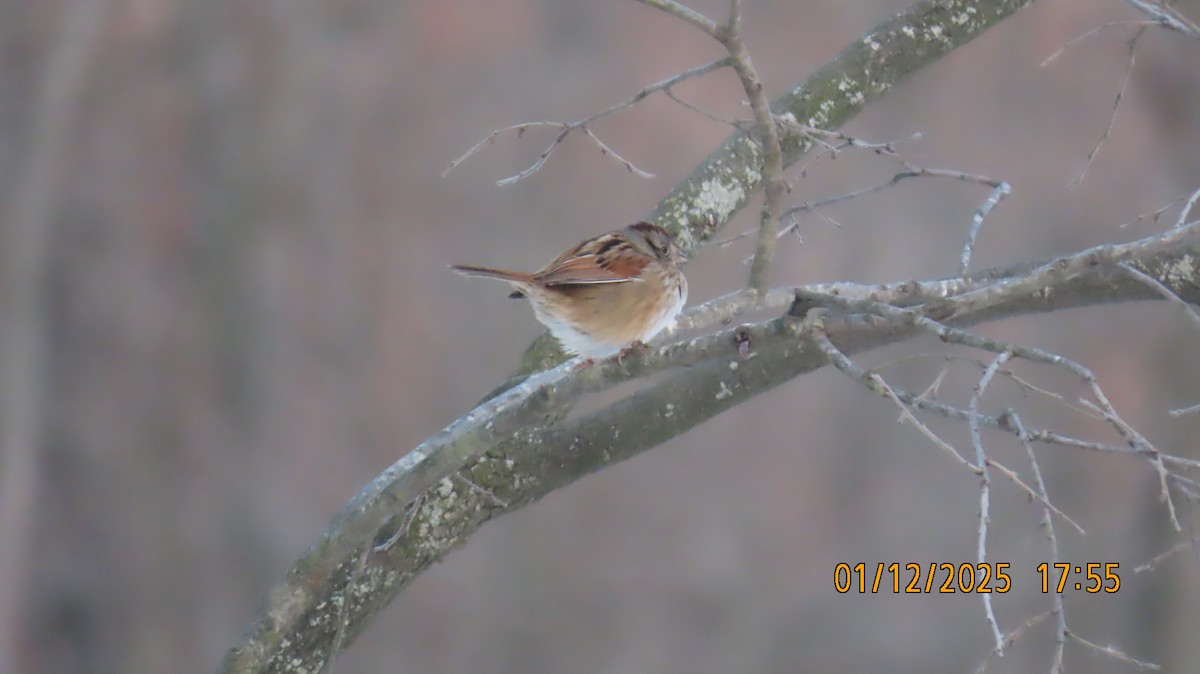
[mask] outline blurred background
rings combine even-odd
[[[635,2],[410,0],[1,0],[0,13],[0,234],[7,277],[36,281],[33,321],[0,326],[10,366],[0,383],[9,406],[0,538],[0,664],[13,673],[210,671],[252,618],[264,593],[365,481],[469,408],[511,371],[540,326],[501,286],[459,278],[445,268],[453,261],[534,269],[578,240],[640,219],[730,130],[658,96],[593,127],[603,140],[657,179],[639,179],[577,136],[560,146],[542,171],[509,188],[494,183],[534,161],[554,132],[504,136],[443,178],[448,163],[493,129],[528,120],[575,120],[625,99],[644,86],[722,55],[711,39]],[[972,672],[992,644],[979,596],[838,595],[832,583],[836,563],[974,561],[979,481],[897,418],[897,409],[831,370],[796,380],[645,454],[494,522],[407,589],[336,663],[335,672]],[[1200,185],[1200,44],[1156,29],[1145,36],[1109,140],[1078,187],[1067,188],[1104,132],[1128,57],[1129,26],[1110,28],[1038,67],[1071,38],[1107,22],[1139,20],[1121,1],[1038,3],[914,78],[845,129],[866,141],[897,141],[910,162],[1007,179],[1014,191],[987,220],[976,249],[975,267],[1033,259],[1150,234],[1167,223],[1125,224]],[[1116,595],[1068,594],[1067,617],[1075,633],[1181,673],[1200,662],[1200,561],[1189,551],[1142,575],[1132,568],[1187,538],[1171,531],[1153,471],[1142,461],[1045,447],[1039,450],[1053,500],[1087,529],[1086,537],[1057,526],[1064,561],[1120,563],[1123,585]],[[1079,310],[982,326],[981,332],[1057,351],[1093,367],[1119,410],[1164,450],[1195,457],[1200,420],[1165,413],[1200,400],[1200,337],[1175,307],[1151,303]],[[920,180],[801,219],[800,236],[783,239],[772,274],[775,285],[838,280],[878,282],[952,275],[970,218],[989,190],[953,181]],[[745,0],[745,37],[770,93],[778,95],[909,0]],[[1003,630],[1051,608],[1033,567],[1048,558],[1039,509],[1003,478],[994,480],[990,557],[1012,564],[1014,591],[995,600]],[[851,151],[792,172],[794,204],[887,181],[896,165]],[[984,409],[1018,408],[1029,424],[1111,441],[1099,424],[1000,378]],[[694,303],[744,284],[752,241],[702,251],[688,270]],[[734,75],[723,71],[678,87],[679,95],[723,117],[747,116]],[[988,671],[1023,672],[1049,668],[1052,620],[1032,628]],[[935,379],[941,359],[905,360],[884,371],[894,384],[920,390]],[[859,357],[875,367],[907,354],[958,354],[928,339]],[[1072,671],[1127,672],[1132,668],[1070,645],[1066,660]],[[1072,399],[1084,393],[1068,378],[1017,363],[1018,374]],[[1023,452],[1007,438],[987,435],[993,457],[1029,477]],[[942,393],[963,403],[980,370],[956,363]],[[965,427],[930,422],[961,448],[969,448]],[[754,227],[755,206],[724,230],[731,235]],[[692,5],[718,18],[728,3],[706,0]],[[1196,18],[1200,3],[1179,1],[1179,10]],[[1180,501],[1186,529],[1195,517]]]

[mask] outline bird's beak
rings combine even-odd
[[[671,261],[677,265],[682,265],[690,261],[690,257],[678,248],[673,248],[671,254]]]

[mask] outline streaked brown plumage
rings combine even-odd
[[[537,318],[559,341],[567,352],[590,358],[608,357],[635,343],[648,341],[664,329],[672,327],[687,298],[687,281],[678,267],[685,259],[669,233],[657,225],[643,222],[584,241],[560,255],[538,272],[528,273],[465,265],[452,265],[453,269],[465,275],[499,279],[509,282],[519,294],[529,298]]]

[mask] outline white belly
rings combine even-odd
[[[570,323],[544,311],[538,302],[531,302],[537,318],[561,344],[566,353],[593,359],[601,359],[614,355],[635,341],[647,343],[664,330],[673,330],[678,316],[686,302],[688,292],[686,279],[681,277],[679,291],[672,300],[663,307],[655,321],[633,339],[619,342],[601,340],[577,329]]]

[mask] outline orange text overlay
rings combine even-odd
[[[839,593],[947,594],[960,593],[1008,593],[1012,588],[1012,564],[1003,562],[971,563],[954,564],[949,562],[921,564],[914,562],[903,564],[898,562],[869,564],[860,562],[855,564],[837,563],[834,569],[834,590]],[[1090,593],[1115,593],[1120,589],[1119,565],[1115,563],[1091,563],[1073,564],[1060,562],[1038,564],[1035,568],[1041,593],[1061,593],[1072,590]]]

